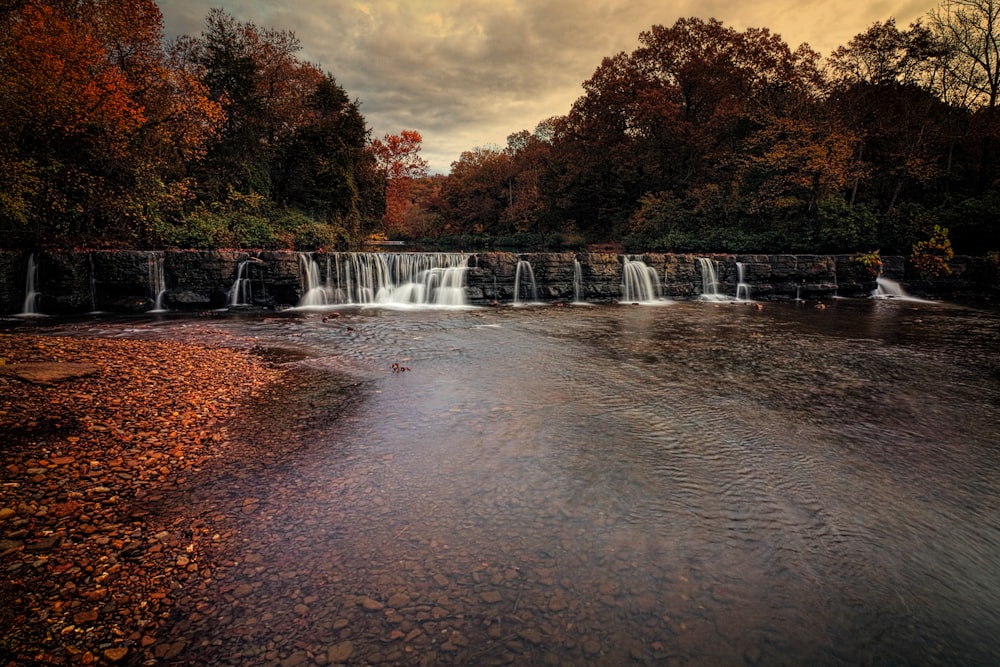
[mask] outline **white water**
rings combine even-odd
[[[151,254],[149,260],[149,274],[150,296],[154,303],[154,306],[151,312],[163,312],[167,310],[165,305],[166,289],[166,285],[164,263],[164,256],[156,254]]]
[[[726,300],[725,296],[719,293],[719,284],[715,261],[709,258],[697,258],[701,272],[703,285],[700,300],[715,301]]]
[[[37,288],[38,278],[38,266],[34,254],[31,254],[28,259],[26,274],[25,298],[23,303],[22,312],[17,315],[23,317],[32,317],[41,315],[37,309],[37,304],[40,293]]]
[[[914,297],[908,294],[898,282],[881,276],[876,279],[877,285],[876,289],[872,291],[871,297],[879,299],[894,299],[918,302],[925,302],[925,300]]]
[[[253,298],[252,279],[250,275],[250,267],[252,263],[258,263],[261,261],[255,258],[250,258],[239,263],[237,270],[237,275],[230,289],[228,296],[228,307],[249,306],[253,304]]]
[[[583,279],[582,276],[582,266],[578,259],[574,259],[573,298],[573,303],[578,304],[586,303],[585,299]]]
[[[522,298],[522,286],[526,292],[529,298],[527,302],[534,303],[538,302],[537,288],[532,266],[527,260],[519,260],[516,267],[514,289],[514,296],[513,301],[514,305],[518,305],[526,303]]]
[[[319,266],[314,257],[306,253],[298,254],[299,264],[300,283],[303,289],[303,293],[298,302],[298,307],[312,307],[325,306],[331,303],[326,287],[321,283]]]
[[[736,296],[736,301],[750,301],[750,285],[745,282],[744,277],[744,264],[741,262],[736,262],[738,276]]]
[[[662,290],[656,270],[641,261],[625,258],[623,265],[621,293],[622,302],[636,303],[662,301]]]
[[[312,255],[300,254],[300,278],[304,293],[299,302],[298,307],[318,307],[335,305],[374,304],[389,306],[466,306],[465,277],[467,269],[467,256],[458,253],[331,253],[326,260],[326,281],[321,280],[319,264]]]

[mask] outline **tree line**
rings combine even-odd
[[[370,132],[358,105],[330,74],[296,56],[301,46],[293,33],[262,28],[215,9],[208,14],[202,34],[163,42],[161,12],[152,0],[16,0],[0,9],[0,222],[7,245],[235,247],[317,247],[343,245],[375,228],[386,210],[386,171],[370,148]]]
[[[794,50],[764,27],[738,31],[714,19],[687,18],[640,33],[636,50],[604,58],[569,111],[509,136],[505,147],[478,147],[462,153],[447,175],[428,176],[419,133],[412,130],[374,140],[359,107],[331,74],[299,58],[300,45],[294,33],[263,28],[211,9],[201,34],[163,41],[161,13],[153,0],[15,0],[0,6],[0,228],[7,246],[345,248],[374,236],[473,247],[575,248],[600,243],[637,251],[907,252],[917,243],[955,244],[958,251],[980,253],[1000,248],[1000,121],[1000,23],[991,0],[951,0],[904,30],[891,19],[873,25],[824,59],[805,44]]]
[[[756,251],[847,252],[879,248],[886,252],[909,252],[915,243],[953,243],[959,251],[979,253],[1000,248],[998,179],[1000,67],[1000,9],[985,0],[953,0],[904,30],[891,19],[874,24],[824,59],[805,44],[794,50],[768,29],[735,30],[716,20],[681,19],[669,27],[655,26],[640,35],[638,49],[604,58],[567,114],[509,136],[506,147],[481,147],[463,153],[448,177],[427,183],[424,197],[413,202],[413,234],[487,238],[497,243],[531,243],[553,248],[599,242],[619,243],[629,250],[752,252]]]

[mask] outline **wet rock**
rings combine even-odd
[[[483,602],[490,604],[494,604],[498,603],[502,600],[502,596],[499,591],[493,590],[489,590],[481,593],[480,597]]]
[[[369,612],[381,611],[385,606],[384,604],[371,598],[366,597],[359,601],[358,604],[362,609]]]
[[[407,606],[410,602],[410,597],[405,593],[400,592],[395,594],[389,598],[386,604],[390,607],[398,609]]]
[[[100,369],[97,365],[89,363],[67,362],[27,362],[5,366],[0,366],[0,374],[8,375],[22,381],[39,385],[51,385],[70,380],[85,377],[99,373]]]
[[[343,663],[349,660],[353,654],[354,650],[354,646],[352,641],[344,641],[332,646],[327,649],[326,657],[328,662],[334,664]]]
[[[536,645],[542,643],[542,635],[538,630],[531,628],[527,628],[519,631],[518,636],[522,639]]]
[[[117,663],[123,660],[128,653],[128,649],[124,647],[113,647],[105,650],[103,654],[104,659],[111,663]]]

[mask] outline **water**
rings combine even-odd
[[[28,258],[26,269],[25,288],[25,296],[21,313],[18,314],[19,317],[33,317],[41,315],[39,314],[37,303],[41,295],[38,289],[38,268],[35,256],[33,252]]]
[[[901,285],[896,281],[880,276],[876,280],[877,285],[876,289],[872,292],[871,297],[878,299],[896,299],[917,302],[926,302],[925,300],[909,295]]]
[[[710,301],[719,301],[726,300],[726,297],[719,292],[719,283],[715,261],[709,258],[697,258],[701,272],[703,285],[702,292],[700,299]]]
[[[261,260],[253,258],[239,262],[236,277],[230,289],[228,296],[228,307],[241,307],[252,306],[254,302],[253,288],[251,271],[253,265],[261,262]]]
[[[573,290],[574,295],[573,299],[573,303],[580,304],[586,303],[585,295],[585,291],[582,274],[582,266],[578,259],[574,258],[574,267]]]
[[[316,260],[311,254],[303,253],[298,255],[300,285],[302,285],[302,294],[297,305],[301,308],[308,308],[325,306],[331,303],[327,289],[320,279],[319,265]]]
[[[532,266],[527,260],[519,260],[516,266],[514,289],[514,297],[513,301],[514,305],[519,305],[525,303],[522,297],[522,290],[524,293],[528,303],[537,303],[538,299],[537,288]]]
[[[300,272],[304,295],[298,305],[302,307],[318,307],[336,305],[377,305],[401,308],[417,306],[454,307],[466,307],[465,282],[468,259],[463,253],[332,253],[326,256],[326,281],[320,281],[320,265],[309,255],[299,255],[304,268]]]
[[[662,288],[657,274],[654,268],[650,267],[640,260],[631,259],[626,257],[623,261],[621,292],[622,301],[630,303],[646,303],[662,301]]]
[[[745,268],[743,262],[736,262],[737,272],[738,276],[737,280],[736,297],[736,301],[750,301],[750,285],[745,282],[744,275]]]
[[[149,259],[149,275],[150,297],[154,304],[152,312],[164,312],[167,310],[165,300],[167,294],[166,285],[164,261],[165,257],[161,254],[151,253]]]
[[[210,581],[178,590],[173,637],[188,639],[179,664],[275,665],[303,651],[317,656],[351,641],[351,662],[362,664],[628,664],[727,665],[992,664],[1000,651],[996,622],[1000,593],[1000,312],[902,301],[841,299],[823,310],[773,302],[760,311],[735,305],[679,302],[666,309],[602,305],[586,308],[348,311],[330,324],[318,313],[211,318],[193,327],[182,319],[86,325],[81,333],[218,340],[221,333],[297,353],[284,367],[294,381],[246,408],[229,437],[265,451],[294,437],[300,448],[276,464],[253,459],[194,475],[175,505],[147,507],[162,522],[186,527],[194,515],[219,539]],[[259,499],[261,511],[246,515],[240,504],[248,495]],[[392,608],[369,613],[359,605],[368,597]],[[413,370],[393,374],[397,361]]]

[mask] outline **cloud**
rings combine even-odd
[[[259,26],[293,31],[304,46],[300,56],[334,75],[351,96],[357,98],[375,137],[411,128],[424,135],[422,154],[435,172],[447,173],[462,151],[485,145],[505,145],[507,136],[552,116],[565,114],[603,58],[636,48],[639,33],[657,24],[670,25],[682,17],[716,18],[734,28],[765,27],[781,35],[793,49],[805,41],[825,55],[878,21],[894,17],[902,28],[934,6],[905,0],[850,4],[831,0],[779,0],[764,4],[719,0],[681,0],[666,8],[662,0],[461,0],[302,0],[280,6],[261,0],[235,0],[221,3],[222,8],[240,20],[252,21]],[[218,0],[160,0],[167,36],[200,33],[209,9],[220,5]]]

